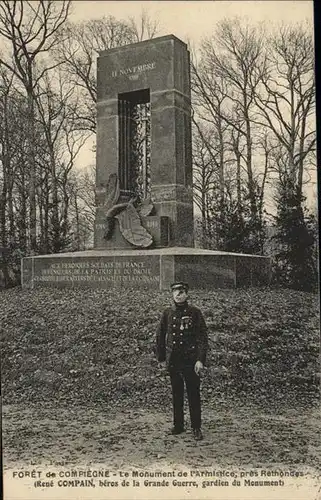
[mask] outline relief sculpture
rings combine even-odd
[[[105,224],[105,228],[104,239],[111,239],[115,226],[115,219],[118,220],[121,234],[128,242],[137,247],[147,248],[153,243],[153,239],[150,234],[142,225],[140,217],[149,215],[153,209],[153,203],[147,198],[137,205],[137,197],[133,197],[127,202],[119,203],[120,192],[118,175],[114,173],[109,176],[106,189],[106,198],[104,202],[104,207],[106,211]]]

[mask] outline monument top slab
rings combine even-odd
[[[173,35],[167,35],[140,42],[125,45],[100,52],[97,67],[97,96],[98,102],[115,99],[120,93],[127,93],[143,89],[150,89],[150,93],[172,89],[185,95],[189,102],[190,96],[189,51],[185,43]]]
[[[108,55],[111,53],[116,52],[118,53],[130,49],[134,49],[138,46],[140,48],[146,46],[155,45],[172,40],[181,44],[187,49],[187,44],[180,39],[174,35],[170,34],[171,35],[167,35],[150,39],[121,46],[101,51],[99,51],[99,57],[103,57],[104,55]]]

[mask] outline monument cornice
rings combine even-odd
[[[171,89],[152,90],[151,91],[151,96],[164,95],[168,94],[173,93],[177,94],[185,98],[190,102],[191,102],[191,98],[189,94],[186,94],[177,89],[173,88],[169,88]]]
[[[156,44],[169,41],[170,40],[176,41],[185,47],[187,47],[187,44],[180,39],[174,35],[170,34],[171,35],[167,35],[150,39],[148,40],[133,43],[101,51],[99,51],[99,57],[104,57],[105,54],[109,54],[113,52],[117,52],[126,51],[126,50],[135,48],[135,46],[137,46],[141,47],[145,45],[151,45],[151,43]]]

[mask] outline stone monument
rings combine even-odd
[[[98,61],[97,100],[96,216],[93,250],[29,257],[22,260],[22,286],[83,286],[107,288],[124,286],[166,288],[175,280],[190,281],[193,288],[210,288],[261,285],[270,283],[270,259],[265,257],[206,250],[194,248],[193,218],[190,67],[189,54],[186,44],[174,36],[170,35],[101,52]]]

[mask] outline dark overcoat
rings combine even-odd
[[[172,354],[179,351],[184,362],[189,365],[194,365],[198,360],[205,364],[208,347],[208,340],[207,329],[205,321],[201,311],[196,307],[186,303],[183,307],[174,305],[164,310],[157,332],[156,339],[156,355],[159,362],[165,361],[168,368],[171,366]]]

